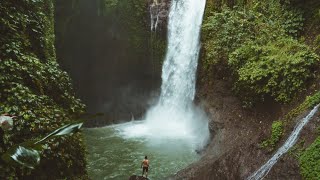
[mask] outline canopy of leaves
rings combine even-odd
[[[312,146],[308,147],[305,151],[303,151],[299,159],[300,163],[300,168],[302,176],[307,180],[319,179],[320,177],[320,150],[319,152],[320,146],[320,137],[319,137],[310,145]]]
[[[245,102],[253,102],[258,99],[263,100],[267,95],[273,97],[276,101],[283,102],[288,102],[298,93],[305,89],[305,85],[308,79],[315,77],[315,66],[319,61],[318,56],[309,49],[308,46],[302,44],[297,41],[290,38],[281,38],[264,45],[258,45],[251,43],[245,44],[230,54],[228,63],[234,70],[236,81],[234,85],[235,92],[240,95],[245,95]]]
[[[38,141],[27,141],[17,145],[15,145],[9,149],[6,153],[1,156],[2,160],[4,160],[7,164],[16,165],[20,165],[28,168],[33,169],[38,165],[39,165],[41,159],[40,154],[39,152],[43,150],[47,147],[47,144],[46,144],[49,140],[59,136],[69,135],[78,132],[81,127],[83,123],[84,122],[76,122],[78,123],[64,125]]]
[[[53,27],[53,2],[50,0],[41,1],[35,0],[23,0],[19,1],[1,1],[0,4],[0,76],[0,114],[7,113],[18,116],[16,120],[12,131],[4,133],[0,130],[0,154],[2,154],[15,145],[30,140],[37,140],[53,130],[65,124],[73,121],[76,116],[84,111],[84,105],[75,96],[72,87],[70,79],[66,73],[60,69],[55,60],[54,38]],[[75,136],[58,139],[53,139],[48,142],[48,145],[42,153],[43,159],[38,167],[33,171],[19,167],[13,167],[3,162],[0,162],[0,179],[10,178],[15,179],[24,177],[45,179],[73,177],[77,176],[86,177],[85,164],[85,152],[81,134],[76,134]]]
[[[256,102],[263,101],[267,96],[279,102],[285,103],[291,101],[297,93],[301,91],[306,87],[308,80],[314,76],[320,58],[308,47],[296,39],[301,32],[303,25],[303,21],[302,14],[296,9],[291,9],[281,5],[279,1],[274,0],[273,3],[262,1],[253,1],[246,7],[235,7],[231,9],[227,7],[223,7],[220,12],[216,12],[206,18],[203,27],[203,38],[204,44],[203,63],[203,67],[205,74],[203,81],[210,81],[213,71],[220,71],[215,67],[223,65],[227,67],[232,74],[233,88],[235,92],[243,101],[245,105],[250,106]]]

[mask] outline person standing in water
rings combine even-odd
[[[149,161],[147,156],[145,156],[145,157],[141,164],[141,168],[143,168],[142,175],[143,177],[145,172],[146,172],[146,177],[147,179],[148,173]]]

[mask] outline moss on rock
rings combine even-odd
[[[271,136],[270,138],[262,142],[261,146],[264,147],[270,147],[272,150],[280,140],[283,134],[284,129],[283,124],[283,122],[281,121],[275,121],[272,123]]]

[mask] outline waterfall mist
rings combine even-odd
[[[153,142],[157,142],[170,139],[179,139],[184,140],[197,148],[202,147],[207,141],[209,136],[208,121],[204,112],[193,104],[195,93],[196,72],[200,46],[200,31],[206,0],[173,0],[170,7],[168,30],[168,47],[166,57],[162,71],[162,82],[160,98],[158,102],[154,107],[150,108],[146,115],[146,120],[141,123],[134,126],[125,126],[124,136],[133,137],[145,137]]]

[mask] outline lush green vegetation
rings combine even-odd
[[[53,2],[49,0],[42,1],[30,0],[16,1],[1,1],[0,4],[0,46],[0,114],[7,113],[18,116],[15,122],[12,131],[4,132],[0,132],[0,154],[2,154],[11,147],[16,144],[29,140],[38,140],[53,130],[67,123],[74,121],[84,110],[84,106],[75,96],[72,88],[71,81],[66,72],[61,71],[55,60],[54,36],[53,23]],[[85,159],[85,150],[82,140],[81,133],[74,136],[50,140],[48,145],[42,153],[42,157],[41,164],[33,170],[27,169],[19,166],[13,167],[0,161],[0,179],[16,179],[24,177],[42,179],[77,178],[86,178],[87,176],[85,168],[86,164]]]
[[[260,145],[263,148],[268,148],[271,152],[275,147],[280,140],[285,131],[289,128],[291,132],[290,126],[291,127],[296,123],[292,121],[294,120],[302,113],[307,111],[307,110],[311,109],[316,105],[320,103],[320,92],[316,92],[315,94],[311,96],[307,96],[304,102],[302,103],[297,107],[291,110],[283,119],[276,121],[275,120],[272,124],[271,131],[271,136],[267,139],[263,141]]]
[[[306,2],[301,0],[284,1],[276,0],[268,1],[248,0],[212,0],[208,2],[203,32],[203,81],[208,82],[213,81],[213,74],[223,74],[227,79],[230,73],[234,91],[248,107],[257,102],[261,102],[268,98],[283,103],[291,102],[301,92],[308,88],[311,80],[316,77],[319,64],[320,42],[320,8],[310,8],[317,1],[311,0]],[[72,88],[71,81],[67,74],[61,70],[56,62],[54,43],[53,12],[53,0],[22,0],[18,2],[12,1],[0,1],[0,114],[7,113],[18,116],[11,131],[4,132],[0,129],[0,155],[16,144],[30,140],[37,140],[53,130],[76,119],[84,110],[84,105],[76,98]],[[51,140],[42,152],[41,164],[33,170],[17,166],[13,167],[0,160],[0,179],[36,178],[41,179],[87,179],[84,147],[81,134],[77,134],[73,136]],[[150,33],[146,19],[146,2],[142,0],[134,1],[106,0],[97,0],[100,4],[98,16],[107,16],[116,12],[118,20],[128,32],[129,50],[145,55],[144,45],[148,43],[153,50],[152,54],[155,59],[155,67],[162,60],[165,49],[165,40],[159,38],[156,33],[146,37]],[[283,120],[272,122],[271,137],[262,143],[262,146],[274,148],[285,131],[288,124],[299,115],[320,102],[320,91],[314,95],[309,97],[299,106],[288,113]],[[302,152],[300,159],[301,172],[305,179],[318,179],[320,175],[319,169],[320,159],[319,151],[320,141],[319,136],[311,146]],[[73,0],[72,7],[78,2]]]
[[[280,140],[283,134],[287,131],[287,132],[291,131],[291,127],[296,123],[292,121],[303,113],[311,109],[315,106],[320,103],[320,90],[311,96],[307,96],[304,102],[297,107],[293,109],[281,120],[273,122],[271,132],[272,130],[271,136],[267,140],[263,141],[260,145],[262,148],[266,148],[271,151],[275,148],[277,144]],[[304,179],[319,179],[320,173],[318,164],[320,164],[320,155],[319,151],[320,143],[320,136],[306,149],[303,148],[304,140],[301,140],[300,143],[290,150],[289,154],[294,155],[293,157],[297,158],[299,160],[300,164],[301,173]]]
[[[320,103],[320,95],[318,83],[319,79],[320,29],[320,2],[315,0],[281,0],[263,1],[251,0],[247,1],[237,0],[209,0],[207,6],[203,28],[203,46],[201,76],[202,82],[207,83],[221,78],[232,83],[233,91],[242,101],[245,107],[251,107],[256,103],[271,100],[281,103],[287,103],[300,101],[302,97],[296,96],[316,92],[313,96],[307,96],[306,100],[288,113],[283,119],[273,122],[271,129],[271,136],[261,143],[261,147],[274,149],[284,133],[288,133],[295,124],[294,120],[300,115],[312,109],[315,105]],[[304,150],[299,148],[301,173],[305,179],[319,179],[319,158],[319,136],[311,146]]]
[[[262,100],[269,95],[279,102],[289,102],[298,93],[305,89],[305,87],[307,80],[315,76],[315,67],[319,59],[315,53],[312,53],[308,47],[299,43],[295,40],[288,38],[281,38],[264,45],[258,45],[251,43],[245,44],[233,52],[229,57],[229,65],[233,68],[236,75],[236,81],[234,85],[235,92],[239,95],[244,96],[244,100],[249,103],[253,102],[260,98]]]
[[[319,136],[318,136],[316,140],[306,149],[300,149],[299,154],[300,169],[301,173],[305,180],[306,179],[319,179],[320,177],[320,150],[319,152],[320,146],[320,136]],[[300,106],[293,110],[286,116],[288,120],[295,116],[296,116],[307,109],[309,109],[316,105],[320,103],[320,92],[316,92],[313,96],[308,96],[306,99]]]
[[[261,146],[264,147],[270,147],[272,149],[274,148],[281,138],[283,134],[284,129],[283,125],[283,121],[274,121],[272,124],[272,128],[271,137],[268,139],[262,142]]]
[[[204,81],[211,81],[213,73],[221,73],[218,69],[221,69],[227,78],[231,71],[234,92],[240,97],[246,106],[251,106],[255,103],[264,101],[267,97],[282,103],[290,102],[298,93],[306,89],[309,80],[315,77],[316,70],[319,63],[319,56],[313,50],[303,43],[297,40],[301,33],[304,20],[300,11],[291,7],[282,4],[276,0],[271,2],[267,1],[253,1],[246,6],[236,6],[232,8],[226,7],[222,7],[220,11],[215,11],[213,14],[206,18],[203,27],[203,39],[204,43],[203,64],[205,76],[203,78]],[[219,68],[223,66],[228,68]]]
[[[297,107],[291,110],[283,119],[276,121],[273,122],[271,130],[271,136],[266,140],[261,143],[261,146],[265,148],[270,147],[272,151],[273,149],[277,144],[288,127],[290,127],[296,122],[293,122],[299,115],[311,109],[316,105],[320,103],[320,91],[317,92],[311,96],[307,96],[304,102],[302,103]]]
[[[304,178],[305,179],[310,180],[319,179],[320,177],[320,137],[319,137],[304,151],[303,151],[299,159],[300,163],[300,167],[301,173]]]
[[[312,108],[316,105],[320,103],[320,91],[311,96],[307,96],[304,102],[302,103],[297,107],[293,109],[284,117],[284,121],[287,123],[292,123],[292,120],[305,111]]]

